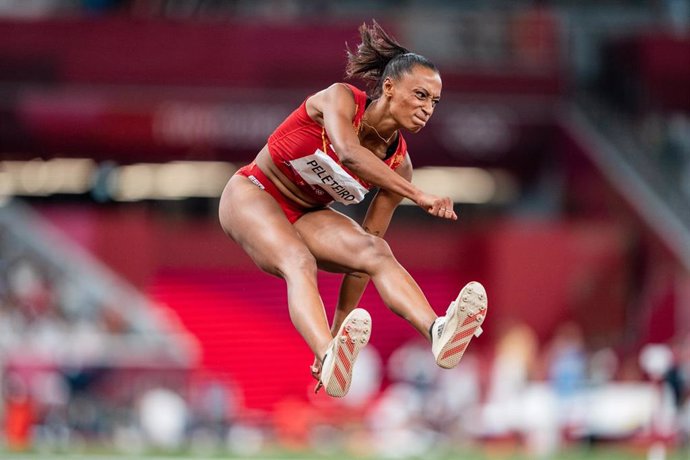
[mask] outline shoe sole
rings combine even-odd
[[[352,378],[352,373],[354,365],[360,350],[366,346],[370,339],[372,322],[369,313],[361,308],[357,308],[350,313],[343,322],[335,338],[335,345],[333,350],[335,358],[333,371],[323,384],[327,394],[333,397],[343,397],[348,393]]]
[[[436,361],[440,367],[448,369],[455,367],[461,359],[473,336],[478,336],[481,332],[481,326],[485,319],[488,307],[487,296],[484,288],[479,282],[469,282],[460,292],[455,301],[455,310],[454,315],[457,319],[453,332],[449,335],[437,356]]]

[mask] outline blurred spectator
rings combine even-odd
[[[70,399],[69,387],[62,373],[54,369],[46,369],[35,373],[32,378],[31,385],[36,403],[40,410],[34,428],[34,447],[39,446],[44,449],[57,450],[69,449],[70,433],[70,422],[68,418]]]
[[[573,322],[567,322],[558,326],[554,335],[547,347],[545,358],[546,362],[548,379],[559,402],[559,413],[561,417],[560,424],[566,426],[576,422],[572,418],[574,412],[577,408],[578,397],[585,388],[587,381],[587,374],[588,366],[582,330],[579,325]]]
[[[544,361],[553,399],[553,407],[556,412],[554,425],[558,427],[551,435],[552,449],[559,446],[561,435],[571,439],[573,434],[581,429],[583,423],[581,410],[582,395],[586,388],[588,376],[588,357],[585,349],[583,333],[580,326],[574,322],[565,322],[558,326],[551,340],[546,346]]]
[[[4,427],[5,439],[7,447],[11,450],[20,451],[28,450],[31,445],[31,431],[35,418],[34,407],[29,388],[23,377],[16,373],[10,373],[5,376],[3,384],[3,395],[5,410]]]
[[[199,396],[198,406],[195,411],[195,413],[200,423],[216,432],[222,438],[235,417],[237,416],[237,403],[235,395],[231,394],[223,383],[218,380],[213,380],[200,385],[198,390]]]
[[[619,368],[619,361],[615,352],[610,348],[602,348],[592,354],[589,361],[589,370],[588,372],[590,385],[595,386],[604,385],[614,380]]]
[[[678,349],[678,358],[680,379],[683,385],[682,387],[681,406],[679,410],[679,427],[681,431],[681,444],[686,448],[690,448],[690,336],[686,335],[679,340]]]
[[[293,398],[286,398],[276,405],[273,414],[273,424],[277,440],[281,446],[291,450],[304,450],[308,445],[310,437],[310,430],[316,425],[318,414],[314,407],[306,402]]]
[[[557,327],[556,331],[551,341],[547,346],[546,355],[546,360],[548,368],[548,377],[559,398],[565,402],[573,399],[576,394],[584,388],[587,377],[587,359],[582,331],[579,325],[573,322],[566,322]]]
[[[180,448],[185,437],[184,434],[187,422],[188,413],[186,403],[180,395],[170,390],[162,388],[156,388],[147,391],[142,396],[139,403],[139,418],[141,426],[147,438],[153,446],[168,450],[176,450]]]
[[[65,0],[0,0],[0,17],[3,16],[29,18],[34,18],[52,15],[65,5]]]
[[[687,184],[684,184],[684,179],[688,177],[688,168],[690,168],[690,119],[685,115],[681,113],[675,113],[668,116],[665,116],[660,119],[661,125],[661,138],[659,142],[658,148],[662,171],[665,177],[669,179],[675,185],[683,187],[687,191]]]
[[[222,450],[224,445],[228,443],[228,438],[230,431],[239,420],[241,409],[241,390],[227,379],[222,379],[211,376],[205,376],[201,379],[194,382],[190,389],[190,393],[187,399],[189,404],[189,424],[188,431],[193,449],[201,454],[208,454]]]
[[[516,433],[521,429],[523,420],[521,402],[532,372],[536,363],[538,344],[535,333],[526,323],[514,322],[505,326],[497,342],[495,355],[491,372],[490,385],[481,426],[484,434],[490,436],[506,436]]]
[[[343,404],[352,408],[363,408],[373,399],[377,396],[380,390],[382,379],[382,360],[378,352],[374,346],[368,346],[361,351],[354,368],[353,375],[349,392],[342,400]]]
[[[409,383],[401,382],[391,384],[383,393],[368,415],[369,424],[373,432],[373,447],[377,455],[386,458],[397,458],[424,457],[435,446],[437,439],[436,434],[424,423],[422,416],[424,409],[424,396],[417,388]]]
[[[674,369],[677,365],[671,347],[665,344],[647,344],[642,349],[639,356],[640,366],[655,384],[656,394],[656,402],[650,426],[652,437],[666,440],[677,428],[675,422],[677,408],[674,399],[673,384],[668,377],[676,373]]]
[[[478,367],[475,357],[470,352],[464,356],[462,365],[450,370],[439,369],[429,358],[428,346],[421,340],[412,340],[400,346],[389,358],[388,366],[391,383],[383,392],[373,406],[368,410],[367,419],[372,432],[373,444],[376,454],[388,458],[402,458],[412,456],[424,456],[433,450],[456,447],[468,441],[467,427],[473,423],[472,417],[476,414],[480,395]]]
[[[407,383],[422,392],[430,388],[436,378],[437,372],[437,366],[432,361],[428,359],[428,345],[424,342],[420,340],[413,340],[403,344],[394,351],[391,355],[388,362],[388,373],[391,380],[395,382]]]
[[[686,365],[683,361],[684,357],[684,349],[685,344],[683,342],[685,338],[681,338],[673,341],[671,348],[673,360],[670,367],[664,376],[663,379],[670,389],[676,409],[680,410],[683,404],[687,388],[687,382],[683,367]]]
[[[670,174],[680,185],[685,194],[690,198],[690,115],[678,112],[671,115],[669,119],[666,134],[667,138],[665,147],[666,155],[669,159],[671,166],[676,165],[678,169]]]
[[[469,436],[470,426],[475,423],[482,396],[481,357],[471,351],[464,354],[462,365],[448,371],[439,371],[434,391],[427,396],[424,413],[432,428],[437,431],[453,445],[470,442]]]
[[[265,430],[258,426],[250,424],[245,424],[237,423],[230,428],[227,435],[227,446],[230,451],[239,456],[257,456],[264,448],[266,437]]]

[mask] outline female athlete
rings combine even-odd
[[[403,198],[410,199],[429,214],[444,219],[457,220],[451,199],[424,192],[411,183],[412,166],[401,130],[416,134],[428,123],[441,96],[442,82],[437,68],[423,56],[407,51],[374,21],[371,25],[363,24],[359,30],[362,42],[355,51],[348,50],[347,77],[359,77],[369,82],[369,95],[349,84],[336,83],[310,96],[269,136],[268,141],[252,163],[242,168],[230,179],[221,196],[219,216],[223,230],[241,246],[262,270],[286,280],[290,319],[316,357],[311,372],[317,382],[316,392],[322,385],[330,396],[341,397],[349,390],[354,363],[360,350],[368,343],[372,328],[370,315],[357,305],[370,278],[385,304],[395,313],[402,317],[431,342],[432,352],[439,367],[450,368],[457,364],[472,336],[480,334],[487,307],[485,289],[477,282],[468,283],[447,309],[445,316],[438,317],[415,281],[397,261],[383,238],[395,209]],[[345,274],[331,329],[317,286],[318,268]],[[335,201],[346,204],[358,203],[373,186],[378,188],[361,226],[348,217],[328,206]]]

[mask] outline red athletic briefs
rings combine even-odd
[[[314,210],[324,209],[324,207],[306,208],[296,203],[285,196],[259,168],[254,161],[240,169],[235,173],[246,177],[255,185],[268,193],[276,200],[290,222],[293,223],[305,214]]]

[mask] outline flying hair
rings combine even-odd
[[[366,82],[371,97],[375,98],[381,95],[383,82],[386,78],[397,79],[402,75],[409,72],[416,65],[420,65],[438,72],[436,66],[423,56],[412,52],[398,43],[396,39],[391,36],[373,19],[371,25],[364,23],[359,27],[361,42],[354,51],[347,47],[347,64],[345,74],[347,78],[360,78]]]

